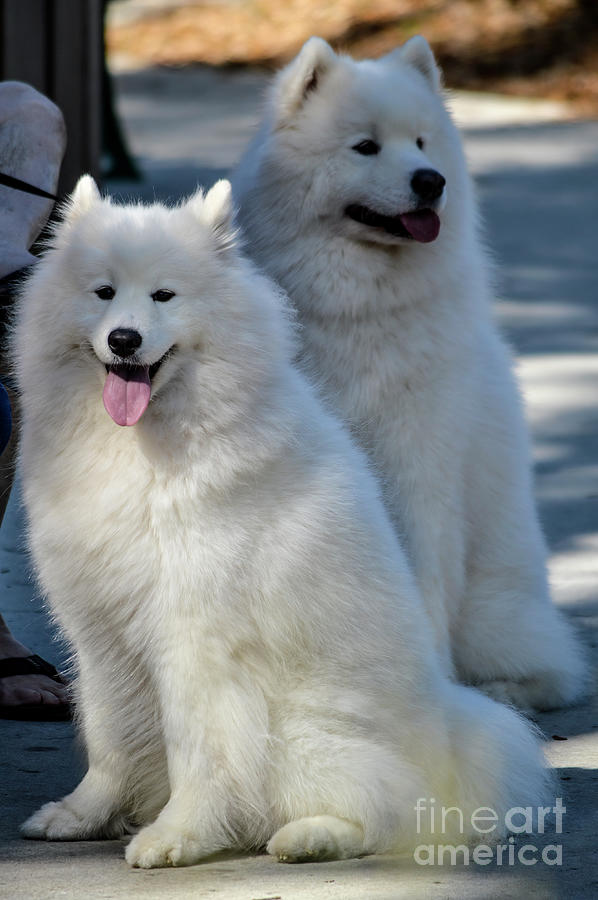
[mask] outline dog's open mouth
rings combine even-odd
[[[437,214],[431,209],[427,208],[392,216],[383,215],[365,206],[357,204],[351,204],[345,208],[345,214],[356,222],[375,228],[379,228],[394,236],[412,239],[419,242],[427,243],[435,240],[438,235],[440,227],[440,221]]]
[[[151,365],[141,365],[130,363],[122,363],[105,366],[107,374],[103,392],[103,401],[106,410],[116,424],[123,426],[130,426],[137,423],[147,408],[151,398],[152,381],[164,361],[172,352],[172,347],[161,359]]]

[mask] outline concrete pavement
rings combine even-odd
[[[551,549],[551,573],[557,602],[567,609],[596,659],[598,616],[598,451],[596,402],[598,371],[598,265],[595,224],[598,220],[598,122],[550,121],[558,110],[531,105],[513,107],[496,97],[494,110],[470,97],[455,99],[455,108],[465,130],[467,152],[477,178],[489,243],[496,257],[498,315],[514,346],[533,431],[538,501]],[[123,862],[124,842],[43,843],[21,841],[17,825],[42,802],[62,796],[73,788],[85,767],[69,724],[0,722],[0,898],[11,900],[58,898],[222,898],[228,900],[331,898],[346,900],[417,898],[592,898],[598,896],[597,814],[598,706],[593,698],[578,708],[542,715],[539,723],[546,736],[547,753],[560,778],[559,791],[567,808],[563,833],[524,839],[540,849],[547,844],[562,844],[562,865],[534,864],[424,867],[387,857],[294,867],[281,865],[264,856],[225,855],[204,865],[178,870],[132,871]],[[143,183],[110,183],[112,192],[145,197],[175,198],[193,189],[198,181],[208,185],[234,165],[258,117],[264,77],[261,73],[200,69],[122,73],[117,80],[119,104],[132,148],[144,174]],[[15,493],[0,533],[0,608],[19,638],[53,661],[64,657],[63,650],[52,642],[52,633],[30,580],[22,544],[22,519]]]

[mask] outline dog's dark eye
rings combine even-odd
[[[374,141],[370,139],[366,139],[353,146],[352,149],[362,155],[374,155],[378,153],[381,149],[379,145]]]
[[[419,149],[422,150],[424,149],[424,142],[423,138],[419,137],[416,140],[416,144]]]
[[[166,289],[161,289],[156,291],[151,295],[152,299],[156,302],[166,302],[170,300],[175,294],[174,292]]]
[[[99,299],[108,301],[114,298],[116,291],[109,285],[104,285],[95,290],[95,294],[97,295]]]

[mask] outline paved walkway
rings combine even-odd
[[[551,572],[557,601],[568,610],[596,656],[598,557],[598,453],[596,400],[598,380],[598,260],[596,245],[598,213],[598,122],[550,122],[554,108],[505,103],[499,98],[481,108],[476,98],[457,98],[455,106],[464,126],[468,153],[479,184],[488,238],[497,259],[498,314],[515,348],[533,430],[539,506],[552,551]],[[145,898],[151,900],[214,898],[233,900],[328,898],[351,900],[415,898],[593,898],[598,896],[597,827],[598,708],[594,698],[578,708],[541,716],[540,725],[546,734],[548,754],[561,779],[560,788],[566,807],[564,834],[525,839],[534,845],[563,844],[563,866],[531,865],[420,867],[387,857],[297,867],[281,865],[266,857],[224,856],[208,864],[180,870],[132,871],[123,863],[123,842],[57,844],[21,841],[16,826],[42,802],[64,795],[75,785],[84,767],[70,725],[0,722],[0,897],[15,900]],[[133,195],[177,198],[200,182],[208,185],[234,165],[257,118],[264,79],[260,73],[217,72],[202,69],[121,74],[118,79],[119,103],[132,146],[145,176],[141,184],[110,184],[111,191]],[[30,581],[22,545],[22,520],[15,494],[0,534],[0,587],[3,613],[20,638],[56,661],[61,655]]]

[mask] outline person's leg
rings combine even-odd
[[[0,459],[0,525],[3,519],[13,482],[18,434],[18,398],[11,379],[11,369],[7,353],[7,326],[15,287],[21,276],[20,269],[35,263],[35,258],[29,251],[51,213],[66,141],[64,122],[61,112],[52,102],[28,85],[11,81],[0,84],[0,255],[0,379],[9,396],[12,416],[12,433]],[[51,665],[37,657],[11,633],[4,619],[0,615],[0,717],[23,718],[67,718],[69,713],[67,687]]]
[[[67,718],[69,713],[67,685],[47,673],[56,671],[46,661],[40,666],[31,649],[19,641],[11,632],[0,614],[0,717],[11,718]],[[6,350],[6,335],[8,316],[13,294],[21,273],[0,280],[0,381],[5,388],[9,398],[12,428],[9,438],[0,457],[0,527],[3,521],[14,478],[19,427],[19,406],[17,393],[13,386]],[[39,709],[43,706],[51,709]]]

